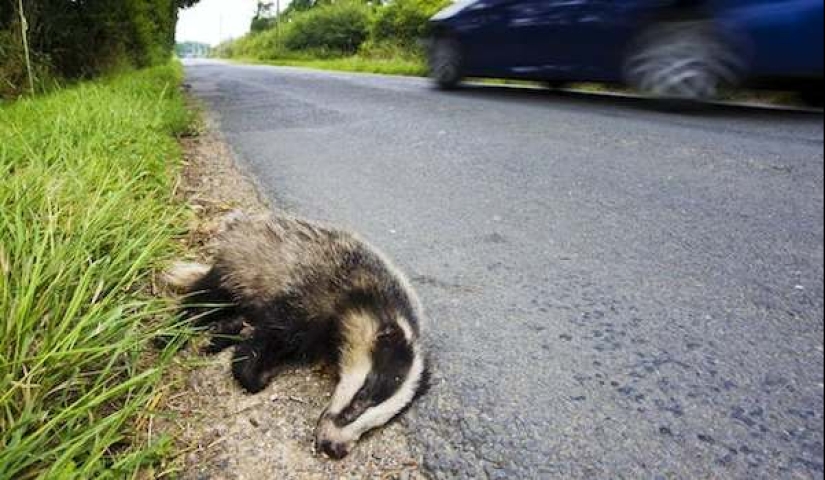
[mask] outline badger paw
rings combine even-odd
[[[268,386],[268,380],[264,374],[261,350],[255,347],[255,345],[248,342],[238,346],[235,352],[233,362],[232,369],[234,377],[239,384],[249,393],[254,394],[261,392]]]
[[[211,332],[211,337],[209,343],[200,349],[202,354],[210,356],[219,354],[233,346],[239,344],[244,339],[243,332],[246,327],[245,321],[241,318],[235,318],[215,326]]]
[[[264,380],[260,374],[244,365],[236,362],[233,366],[233,375],[236,380],[244,390],[251,394],[261,393],[269,384]]]
[[[236,379],[245,391],[250,394],[255,394],[259,393],[263,391],[267,388],[268,384],[260,379],[259,377],[251,376],[242,376],[236,375]]]

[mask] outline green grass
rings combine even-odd
[[[315,69],[406,76],[426,76],[428,71],[424,54],[417,48],[384,43],[380,44],[368,42],[362,46],[357,54],[349,55],[323,49],[313,49],[298,51],[287,49],[271,38],[268,33],[246,37],[215,51],[216,55],[238,62],[282,66],[306,67]]]
[[[181,78],[180,67],[171,65],[123,75],[0,107],[0,330],[0,479],[55,478],[134,478],[166,452],[168,442],[146,434],[152,409],[164,391],[158,382],[173,353],[173,346],[148,361],[149,342],[169,323],[171,304],[150,294],[150,277],[174,251],[173,237],[180,232],[182,209],[171,197],[180,151],[174,136],[187,130],[190,119],[177,88]]]
[[[350,56],[351,57],[333,58],[284,58],[268,59],[238,58],[232,59],[240,62],[284,66],[304,67],[324,70],[382,74],[404,76],[427,76],[427,68],[424,62],[416,59],[392,58],[372,58],[360,55]]]

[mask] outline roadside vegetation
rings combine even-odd
[[[213,53],[220,57],[283,65],[307,66],[326,69],[423,76],[426,72],[425,52],[421,40],[426,34],[428,19],[447,4],[449,0],[394,0],[390,2],[373,4],[357,0],[344,0],[332,3],[320,0],[316,2],[295,1],[278,18],[271,14],[271,4],[259,2],[258,14],[253,22],[251,33],[239,39],[222,44]]]
[[[128,478],[154,464],[168,450],[168,442],[151,434],[153,410],[165,391],[158,383],[171,358],[173,346],[146,359],[152,339],[170,329],[170,303],[153,295],[152,276],[176,249],[172,238],[180,232],[182,208],[172,197],[180,151],[175,136],[186,133],[191,121],[178,88],[183,74],[179,66],[166,65],[120,75],[0,107],[0,303],[0,479],[53,478]]]
[[[173,46],[179,8],[190,7],[199,0],[105,0],[85,1],[63,0],[1,0],[0,5],[0,101],[12,99],[29,92],[31,82],[36,92],[41,93],[75,80],[86,79],[130,68],[151,66],[168,61]],[[29,78],[29,66],[33,74]]]

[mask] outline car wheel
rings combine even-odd
[[[721,87],[728,85],[734,86],[739,83],[744,66],[742,59],[719,40],[707,22],[678,22],[661,25],[649,31],[636,42],[626,60],[624,69],[627,83],[642,93],[657,98],[671,100],[704,101],[717,98]]]
[[[430,76],[441,89],[451,89],[456,87],[461,81],[463,77],[461,51],[458,42],[452,39],[444,37],[436,39],[432,47],[430,55]]]

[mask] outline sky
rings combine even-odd
[[[177,32],[177,41],[194,41],[206,43],[214,46],[224,40],[239,37],[247,33],[256,10],[257,0],[202,0],[192,8],[181,11]]]

